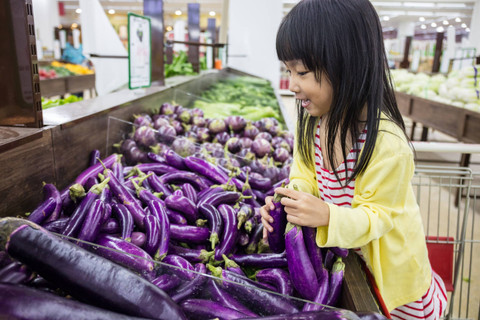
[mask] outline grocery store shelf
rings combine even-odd
[[[68,93],[72,94],[73,93],[82,92],[85,90],[95,90],[95,74],[91,74],[87,75],[81,75],[61,77],[49,79],[40,80],[40,87],[42,97],[63,96]]]

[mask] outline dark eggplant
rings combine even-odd
[[[117,161],[118,157],[118,155],[117,154],[113,154],[100,161],[96,164],[92,166],[91,166],[85,170],[79,175],[76,178],[74,183],[78,183],[78,184],[82,185],[91,177],[97,177],[99,173],[101,173],[106,168],[110,168],[113,164],[113,163]]]
[[[280,268],[287,267],[287,256],[285,252],[280,253],[263,253],[241,254],[234,254],[229,257],[234,260],[238,264],[243,267],[248,267],[271,268]]]
[[[96,165],[99,161],[101,155],[99,150],[97,149],[95,149],[90,152],[89,161],[89,167]]]
[[[317,276],[318,281],[322,281],[321,279],[324,274],[322,270],[323,268],[323,261],[322,250],[316,243],[316,228],[312,228],[303,226],[302,229],[306,248],[311,262]]]
[[[171,297],[174,302],[179,303],[184,300],[188,298],[196,295],[199,291],[203,289],[203,285],[205,281],[206,277],[206,266],[202,263],[196,263],[194,269],[196,273],[190,272],[193,277],[192,281],[185,282],[175,289],[175,293],[173,293]]]
[[[182,171],[176,171],[178,172],[173,172],[165,174],[159,178],[160,182],[164,184],[186,183],[190,183],[198,192],[204,189],[209,187],[205,180],[200,177],[196,174],[192,172]]]
[[[117,312],[133,316],[161,319],[186,319],[184,314],[165,292],[141,277],[121,266],[53,235],[47,231],[23,219],[5,218],[0,220],[0,250],[6,248],[8,254],[29,267],[35,272],[76,299]]]
[[[220,169],[215,165],[214,165],[208,161],[193,156],[189,156],[185,158],[185,164],[190,170],[206,177],[216,183],[221,184],[226,184],[229,179],[228,175]]]
[[[104,222],[100,229],[101,234],[102,233],[111,234],[116,234],[121,232],[121,228],[119,223],[117,219],[113,218],[109,218],[106,222]]]
[[[137,246],[138,247],[143,247],[146,241],[146,237],[145,233],[137,231],[133,231],[131,235],[131,243]]]
[[[210,229],[210,235],[209,242],[210,240],[212,250],[215,250],[216,243],[219,243],[220,239],[219,237],[222,235],[223,227],[223,220],[220,214],[216,208],[212,204],[205,203],[201,205],[200,204],[199,209],[200,213],[207,218]]]
[[[249,309],[235,298],[226,290],[221,286],[217,280],[209,279],[208,278],[207,283],[208,298],[212,301],[218,302],[224,306],[238,311],[249,317],[257,317],[259,316]]]
[[[335,247],[330,247],[329,250],[330,250],[337,256],[342,258],[346,258],[348,256],[349,250],[345,248]]]
[[[62,209],[62,201],[60,193],[55,185],[51,184],[44,184],[43,189],[43,199],[47,199],[53,197],[55,201],[56,204],[54,209],[50,214],[44,221],[43,223],[46,223],[57,220],[60,216]]]
[[[197,219],[199,218],[198,214],[198,210],[196,204],[191,200],[185,196],[181,195],[172,194],[165,199],[165,205],[169,208],[182,213],[187,220],[190,224],[194,224]]]
[[[186,183],[181,186],[183,194],[195,204],[196,204],[198,200],[197,197],[197,192],[194,187],[190,184],[188,183]]]
[[[156,174],[157,175],[162,175],[164,174],[178,171],[179,170],[174,167],[163,163],[141,163],[143,164],[138,164],[133,168],[136,168],[142,172],[152,172]]]
[[[46,199],[34,210],[34,211],[28,214],[28,220],[38,224],[42,224],[53,212],[55,209],[57,205],[57,203],[54,197],[50,197]]]
[[[121,228],[121,233],[120,237],[129,243],[131,240],[132,234],[134,227],[134,223],[133,218],[129,210],[123,204],[117,203],[112,204],[112,211],[119,223]]]
[[[289,273],[285,269],[277,268],[264,268],[266,269],[261,269],[255,273],[255,277],[257,281],[273,285],[278,293],[289,296],[293,296],[293,285],[292,285]]]
[[[187,316],[193,319],[214,319],[231,320],[244,318],[246,315],[234,309],[229,308],[220,303],[209,300],[201,299],[188,299],[182,302],[180,306]]]
[[[169,246],[170,238],[170,223],[168,215],[165,206],[159,201],[153,201],[153,200],[149,202],[148,207],[151,213],[151,215],[156,217],[158,221],[159,227],[159,237],[157,245],[155,249],[154,258],[155,260],[162,261],[165,256],[167,255]]]
[[[328,303],[328,299],[330,288],[329,283],[329,279],[328,270],[322,267],[322,273],[321,280],[319,283],[318,289],[315,298],[311,301],[315,303],[306,303],[303,307],[302,311],[314,311],[323,310]]]
[[[4,283],[19,284],[26,283],[32,280],[36,276],[28,267],[17,261],[14,261],[0,269],[0,283]]]
[[[187,248],[170,243],[168,247],[169,253],[180,256],[192,263],[207,263],[214,253],[213,251],[208,251],[204,249],[195,249]]]
[[[282,196],[276,193],[273,198],[272,202],[275,208],[269,212],[270,216],[273,218],[273,222],[269,224],[271,224],[273,231],[268,233],[268,241],[270,248],[273,252],[278,253],[285,251],[285,230],[287,222],[286,214],[281,203]]]
[[[101,222],[104,214],[105,208],[105,202],[99,199],[96,199],[88,210],[82,226],[77,237],[77,239],[84,241],[77,243],[82,246],[88,246],[85,242],[90,242],[94,241],[100,231],[101,226]]]
[[[144,224],[146,237],[146,241],[144,246],[144,250],[152,257],[156,256],[160,238],[160,223],[158,219],[155,215],[149,214],[144,217]],[[156,203],[153,200],[152,203]]]
[[[256,252],[257,250],[257,246],[258,242],[262,239],[263,235],[263,226],[261,223],[256,225],[251,235],[249,240],[249,244],[246,246],[245,251],[247,254],[251,254]]]
[[[163,274],[152,280],[152,283],[161,289],[167,292],[168,292],[173,289],[174,289],[180,285],[181,281],[179,277],[173,274]]]
[[[329,289],[329,293],[327,301],[327,304],[331,306],[335,306],[340,296],[344,275],[345,264],[340,256],[333,265],[330,276]]]
[[[209,265],[206,266],[212,271],[212,275],[222,279],[222,287],[238,299],[242,303],[251,307],[253,312],[254,312],[261,316],[283,314],[291,314],[296,313],[299,311],[288,298],[277,294],[266,291],[256,282],[238,274],[230,271],[212,267]],[[252,303],[253,300],[256,303]]]
[[[263,316],[262,320],[320,320],[318,319],[327,320],[361,320],[354,312],[344,309],[329,309],[331,308],[317,311],[300,312],[293,314],[282,314],[264,317]],[[244,318],[241,320],[257,320],[259,318],[251,317],[249,318]]]
[[[160,163],[164,164],[166,163],[166,159],[162,156],[156,153],[152,152],[148,152],[147,155],[148,158],[155,163]]]
[[[313,302],[318,291],[318,280],[309,257],[305,245],[302,228],[293,224],[289,223],[287,225],[285,239],[285,249],[288,266],[292,282],[295,288],[302,297]]]
[[[203,204],[203,203],[207,203],[214,206],[214,207],[218,207],[222,204],[234,204],[239,201],[243,197],[241,193],[232,191],[223,191],[225,192],[220,192],[211,194],[205,197],[199,202],[199,206]]]
[[[187,168],[184,162],[184,158],[182,157],[173,150],[169,149],[164,152],[163,155],[168,165],[173,167],[179,170],[183,170],[187,169]]]
[[[89,320],[93,319],[100,320],[127,320],[144,319],[106,310],[101,308],[92,306],[73,299],[62,297],[58,295],[41,290],[21,285],[15,285],[4,283],[0,283],[0,318],[5,319],[54,320],[70,319],[73,317],[77,320]]]
[[[238,222],[235,210],[232,206],[226,204],[222,204],[217,208],[223,221],[224,229],[223,233],[221,237],[219,246],[215,250],[215,260],[220,261],[222,260],[223,255],[227,255],[231,253],[235,246],[237,239],[238,235],[238,231],[236,227]]]
[[[178,255],[174,254],[168,254],[164,259],[162,262],[171,266],[170,269],[175,274],[183,279],[190,280],[192,280],[195,276],[194,272],[190,272],[195,269],[194,268],[192,264],[186,259]]]
[[[170,238],[177,241],[189,243],[202,243],[207,241],[209,237],[209,229],[205,227],[199,227],[187,225],[182,225],[170,224]]]
[[[222,255],[224,262],[224,269],[237,273],[237,274],[245,276],[245,274],[241,267],[233,260],[228,258],[225,254]]]
[[[155,192],[162,193],[162,198],[166,198],[168,196],[172,194],[172,193],[168,186],[161,181],[160,180],[158,176],[154,174],[150,175],[151,172],[148,172],[147,177],[148,175],[147,180],[150,186]]]
[[[47,230],[54,233],[60,233],[65,227],[69,220],[69,217],[63,217],[53,221],[49,222],[44,224],[43,227]]]

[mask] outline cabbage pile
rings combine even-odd
[[[415,74],[403,69],[391,70],[392,75],[396,90],[402,92],[438,102],[472,110],[480,112],[480,75],[478,74],[480,70],[480,65],[470,66],[450,72],[447,76],[440,74],[430,76],[424,73],[419,73]]]

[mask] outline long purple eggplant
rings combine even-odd
[[[213,205],[214,207],[218,207],[222,204],[234,204],[243,198],[242,194],[238,192],[232,191],[223,191],[225,192],[221,192],[210,194],[209,196],[205,197],[199,202],[199,206],[205,203],[207,203]]]
[[[182,157],[173,150],[169,149],[164,152],[163,151],[163,155],[167,164],[180,170],[184,170],[187,169],[187,168],[184,162],[184,158]]]
[[[25,264],[42,277],[76,299],[117,312],[133,316],[161,319],[185,319],[184,314],[168,295],[150,282],[125,268],[98,255],[83,249],[68,241],[58,238],[47,231],[23,219],[5,218],[0,220],[0,250],[6,249],[8,254],[13,258]],[[146,301],[155,301],[155,303],[143,303]]]
[[[109,182],[111,180],[107,178],[107,179],[91,188],[81,202],[76,208],[72,214],[67,224],[62,232],[63,235],[71,237],[76,237],[82,226],[89,208],[92,206],[93,202],[97,199],[99,195]]]
[[[256,225],[250,237],[249,242],[246,247],[245,249],[245,253],[250,254],[254,253],[258,250],[257,249],[258,242],[262,239],[263,235],[263,224],[259,223],[261,224]]]
[[[238,219],[237,229],[240,229],[249,218],[253,216],[254,211],[252,206],[248,204],[242,204],[238,210],[237,213],[237,221]]]
[[[300,312],[293,314],[282,314],[263,317],[262,316],[262,320],[320,320],[318,319],[327,320],[360,320],[360,318],[352,311],[345,309],[327,308],[322,310],[316,311],[312,311]],[[258,320],[258,318],[252,317],[244,318],[241,320]],[[373,318],[376,319],[382,319],[380,318]]]
[[[182,195],[172,194],[165,199],[165,205],[169,208],[177,211],[182,213],[189,223],[192,224],[198,219],[198,210],[196,204],[188,198]]]
[[[209,229],[205,227],[199,227],[187,225],[182,225],[170,224],[170,238],[177,241],[189,243],[202,243],[207,241],[209,237]]]
[[[295,288],[302,297],[308,300],[313,300],[318,292],[318,280],[306,248],[303,235],[302,228],[293,224],[289,223],[287,225],[285,239],[285,249],[288,266],[292,282]]]
[[[331,306],[335,306],[340,296],[344,275],[345,264],[340,256],[333,265],[330,276],[329,289],[329,293],[327,301],[327,304]]]
[[[62,209],[62,201],[60,193],[56,186],[52,184],[48,183],[43,185],[43,198],[46,199],[53,197],[55,201],[56,205],[54,209],[47,219],[45,219],[44,223],[46,223],[57,220],[60,216]]]
[[[207,218],[210,229],[210,235],[209,242],[210,240],[212,250],[215,250],[216,244],[220,242],[219,238],[222,234],[223,228],[223,220],[220,214],[216,208],[212,204],[205,203],[201,205],[200,204],[199,209],[200,213]]]
[[[178,172],[173,172],[162,175],[159,179],[164,184],[186,183],[190,183],[198,192],[204,189],[209,187],[205,180],[196,174],[192,172],[182,171],[176,171]]]
[[[273,231],[268,233],[268,241],[270,248],[273,252],[278,253],[285,251],[285,230],[287,223],[286,214],[280,201],[281,201],[282,196],[276,193],[273,198],[273,203],[275,208],[269,212],[270,216],[273,218],[273,222],[271,224]]]
[[[105,177],[109,178],[108,184],[110,188],[117,199],[128,208],[131,213],[136,225],[143,230],[144,227],[144,223],[143,219],[145,215],[145,213],[143,209],[140,205],[138,200],[119,182],[115,176],[112,171],[107,169],[105,172]]]
[[[59,233],[64,229],[67,224],[69,220],[69,217],[66,216],[58,219],[54,221],[49,222],[44,224],[43,227],[47,230],[54,233]]]
[[[181,186],[183,194],[195,204],[198,202],[197,192],[194,187],[190,184],[188,183],[186,183]]]
[[[161,289],[167,292],[179,286],[182,281],[181,281],[179,277],[173,274],[163,274],[152,280],[152,283]]]
[[[0,269],[0,283],[4,283],[19,284],[26,283],[33,279],[35,276],[34,274],[28,267],[17,261],[14,261]]]
[[[137,231],[133,231],[131,235],[131,243],[137,246],[138,247],[143,247],[146,241],[146,237],[145,233]]]
[[[293,285],[292,285],[289,273],[284,269],[278,268],[264,268],[266,269],[261,269],[255,273],[255,277],[259,282],[273,285],[280,294],[291,296],[293,295]]]
[[[147,180],[150,186],[155,192],[162,193],[162,197],[163,199],[172,194],[172,192],[167,185],[164,184],[157,175],[153,174],[152,176],[151,173],[153,172],[148,172],[147,175],[148,176]]]
[[[100,233],[112,234],[116,234],[121,232],[121,228],[119,223],[117,219],[113,218],[109,218],[106,222],[104,222],[100,229]]]
[[[110,235],[104,234],[100,234],[95,241],[99,246],[92,246],[93,252],[109,260],[117,263],[138,273],[147,278],[152,278],[154,271],[155,264],[151,256],[142,249],[132,243]]]
[[[201,299],[188,299],[183,301],[180,305],[183,311],[192,319],[213,319],[217,318],[227,320],[231,320],[244,318],[247,315],[234,309],[229,308],[220,303],[209,300]]]
[[[112,154],[104,159],[95,164],[96,165],[91,166],[78,175],[74,182],[82,185],[91,177],[97,177],[98,174],[104,171],[105,168],[110,168],[113,164],[117,160],[118,156],[117,154]]]
[[[256,314],[241,303],[219,284],[217,280],[209,279],[208,278],[207,283],[208,298],[212,301],[218,302],[224,306],[238,311],[249,317],[258,317],[258,315]]]
[[[298,310],[288,298],[272,293],[266,291],[261,288],[258,283],[245,277],[233,272],[219,268],[215,268],[208,265],[207,266],[211,272],[212,270],[212,275],[222,279],[222,287],[246,305],[251,306],[253,312],[254,312],[261,316],[284,314],[292,314],[298,312]],[[252,303],[253,300],[256,303]]]
[[[160,261],[162,261],[168,252],[170,239],[170,223],[165,206],[159,201],[153,200],[149,202],[148,207],[150,209],[151,215],[156,217],[158,221],[159,225],[159,237],[157,246],[155,250],[154,259]]]
[[[186,259],[178,255],[172,254],[170,254],[166,256],[162,262],[166,264],[171,265],[170,270],[175,274],[183,279],[192,280],[195,276],[194,272],[190,272],[195,269],[194,268],[192,264]]]
[[[335,247],[330,247],[329,250],[330,250],[337,256],[342,258],[346,258],[348,256],[349,250],[345,248]]]
[[[133,218],[129,210],[123,204],[117,203],[112,204],[112,212],[118,221],[120,225],[121,229],[121,233],[120,237],[129,243],[131,240],[132,234],[134,227],[134,223]]]
[[[203,203],[205,198],[213,194],[213,193],[217,193],[224,192],[225,190],[223,187],[219,186],[215,186],[208,188],[204,189],[197,194],[197,203],[199,204]]]
[[[212,181],[219,184],[225,184],[228,182],[229,178],[227,174],[216,166],[209,162],[200,158],[192,156],[187,156],[184,160],[185,165],[192,171],[197,173],[206,177]]]
[[[229,257],[232,259],[238,264],[243,267],[273,268],[280,268],[287,267],[287,256],[285,252],[280,253],[264,253],[242,254],[233,254]]]
[[[160,238],[160,224],[158,219],[155,215],[149,214],[144,217],[144,224],[146,237],[146,241],[144,246],[144,250],[153,258],[157,253],[156,251],[158,247]]]
[[[54,197],[50,197],[46,199],[34,210],[34,211],[29,214],[28,215],[28,220],[38,224],[42,224],[46,219],[48,219],[55,209],[56,205],[56,201]]]
[[[206,277],[206,266],[202,263],[196,263],[193,270],[197,273],[190,272],[193,276],[192,280],[184,283],[175,289],[175,293],[173,293],[171,297],[174,302],[179,303],[184,300],[197,294],[201,290],[203,289],[203,285],[205,281]]]
[[[169,217],[170,224],[182,225],[186,225],[189,223],[188,222],[184,216],[180,213],[165,206],[163,201],[163,205],[165,208],[167,213],[168,219]]]
[[[207,263],[214,253],[213,251],[208,251],[204,249],[197,249],[187,248],[170,243],[168,247],[169,253],[180,256],[192,263]]]
[[[215,250],[215,260],[221,261],[223,255],[229,255],[233,250],[235,246],[237,239],[238,235],[237,224],[237,218],[235,210],[232,206],[226,204],[222,204],[217,208],[223,220],[224,230],[220,242],[219,246]]]
[[[305,242],[305,245],[313,267],[317,276],[318,281],[320,281],[324,273],[322,272],[323,266],[323,261],[322,250],[316,243],[316,228],[312,228],[303,226],[302,229]]]
[[[237,274],[245,276],[245,274],[241,267],[237,264],[234,260],[230,259],[224,254],[222,256],[224,260],[224,269],[237,273]]]
[[[133,168],[135,168],[141,172],[152,172],[157,175],[160,176],[164,174],[178,171],[178,169],[163,163],[140,163],[142,164],[138,164]]]
[[[89,320],[93,319],[102,320],[127,320],[144,319],[106,310],[102,308],[92,306],[73,299],[62,297],[58,295],[41,290],[22,285],[16,285],[4,283],[0,283],[0,319],[22,319],[37,320],[48,319],[53,320],[68,319],[74,317],[78,320]]]
[[[85,241],[77,243],[81,246],[87,246],[89,245],[83,242],[90,242],[94,241],[98,234],[100,230],[101,226],[101,222],[104,214],[105,208],[105,204],[101,199],[96,199],[93,204],[88,210],[85,218],[81,228],[78,234],[77,239]]]
[[[329,282],[329,278],[328,269],[322,268],[323,275],[321,277],[322,280],[319,283],[319,287],[314,299],[311,301],[315,303],[305,303],[303,307],[302,311],[314,311],[323,310],[328,303],[328,298],[330,289]]]

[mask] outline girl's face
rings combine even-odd
[[[328,113],[331,107],[333,91],[328,79],[323,72],[321,78],[321,83],[317,82],[314,72],[307,69],[300,60],[285,61],[286,69],[290,76],[289,90],[295,93],[295,98],[301,101],[302,106],[311,116],[320,117]]]

